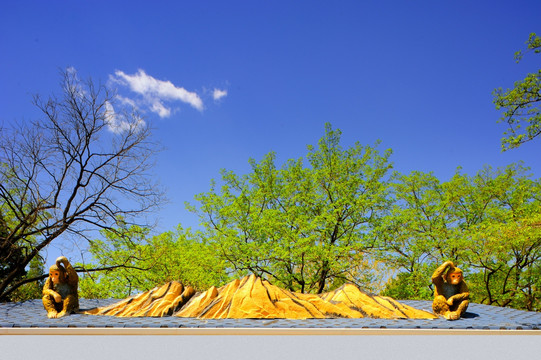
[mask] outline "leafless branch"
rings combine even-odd
[[[7,299],[6,289],[25,282],[17,281],[25,268],[38,253],[65,232],[82,235],[84,231],[91,229],[110,229],[118,218],[123,218],[128,224],[134,223],[138,217],[159,205],[163,200],[163,193],[153,180],[149,171],[153,165],[152,159],[158,148],[151,140],[151,129],[136,112],[118,111],[115,107],[115,95],[103,86],[95,87],[91,80],[81,82],[74,71],[68,70],[62,73],[62,97],[58,98],[53,96],[45,100],[38,96],[34,96],[33,103],[44,114],[43,119],[16,125],[0,133],[0,260],[4,265],[0,269],[0,301]],[[24,248],[15,259],[13,248]]]

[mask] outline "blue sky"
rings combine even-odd
[[[158,155],[155,175],[166,189],[170,202],[155,215],[160,221],[158,231],[173,230],[180,222],[186,227],[197,227],[197,219],[184,209],[184,202],[209,189],[210,179],[219,177],[219,170],[225,168],[242,174],[249,171],[248,158],[260,159],[270,151],[276,151],[278,162],[306,155],[306,145],[315,144],[323,135],[326,121],[343,131],[342,143],[345,148],[357,141],[370,146],[381,139],[380,150],[392,148],[394,169],[406,173],[414,170],[431,171],[442,180],[448,180],[460,165],[465,173],[474,174],[485,165],[500,167],[523,160],[536,179],[541,176],[541,139],[502,154],[499,141],[505,129],[492,102],[492,90],[497,87],[511,87],[515,81],[540,68],[540,56],[528,55],[519,65],[514,62],[513,53],[522,48],[530,32],[541,33],[541,1],[532,1],[197,1],[13,1],[0,4],[0,123],[29,120],[38,115],[31,103],[32,94],[48,95],[58,90],[60,68],[74,67],[81,77],[116,85],[125,102],[133,101],[155,128],[154,137],[167,149]]]

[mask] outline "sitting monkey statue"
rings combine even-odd
[[[454,266],[453,262],[447,261],[436,269],[432,276],[432,281],[435,285],[435,289],[433,305],[433,309],[434,313],[442,316],[449,320],[457,320],[463,315],[467,308],[469,303],[469,290],[463,278],[463,271]]]
[[[43,303],[46,310],[48,318],[59,318],[70,314],[79,310],[78,293],[78,276],[74,269],[65,256],[62,256],[56,259],[56,264],[51,266],[49,272],[49,276],[43,288]]]

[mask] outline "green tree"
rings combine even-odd
[[[387,205],[387,176],[391,165],[388,160],[390,150],[381,155],[375,148],[358,144],[343,150],[340,145],[341,132],[326,124],[325,134],[316,147],[309,146],[306,159],[289,160],[280,169],[275,166],[275,154],[271,152],[258,163],[251,159],[252,172],[241,177],[230,171],[222,171],[222,185],[219,192],[214,181],[209,192],[195,196],[200,205],[191,209],[199,214],[205,229],[205,235],[216,248],[218,253],[237,276],[250,272],[268,279],[294,291],[319,293],[348,281],[363,285],[372,282],[374,274],[369,271],[374,265],[366,255],[367,251],[377,245],[377,239],[371,231]]]
[[[458,192],[463,192],[464,187],[462,174],[457,173],[449,183],[443,183],[431,173],[424,173],[415,171],[408,175],[395,174],[394,180],[392,185],[394,202],[392,209],[382,221],[379,230],[385,243],[377,257],[398,274],[386,284],[385,294],[402,299],[427,299],[432,292],[430,278],[433,270],[442,262],[448,259],[458,260],[461,250],[461,238],[464,219],[460,219],[457,215],[455,202],[458,198]]]
[[[131,221],[160,203],[163,195],[149,173],[156,147],[150,140],[150,129],[136,113],[114,110],[115,96],[104,87],[95,87],[91,81],[84,82],[79,80],[74,70],[69,69],[62,74],[62,93],[60,97],[53,96],[45,101],[36,95],[34,103],[44,116],[36,121],[13,124],[7,128],[0,129],[0,248],[0,301],[9,300],[12,293],[30,280],[23,276],[30,263],[44,249],[62,235],[68,234],[79,240],[87,239],[88,231],[99,229],[111,229],[118,217],[122,216]]]
[[[505,137],[502,140],[502,150],[506,150],[518,147],[522,144],[533,139],[541,134],[541,109],[539,106],[541,102],[541,68],[535,73],[530,73],[522,80],[515,82],[514,88],[505,90],[499,88],[494,91],[494,103],[498,110],[504,110],[500,121],[508,123],[508,130],[504,133]],[[527,51],[532,51],[535,53],[541,53],[541,38],[533,32],[526,43],[527,47]],[[522,51],[518,51],[515,55],[516,62],[520,62],[524,55]]]
[[[79,285],[81,297],[92,298],[124,298],[147,290],[170,281],[177,281],[193,287],[197,290],[205,290],[211,286],[218,286],[227,282],[228,278],[223,264],[214,254],[211,247],[189,231],[179,227],[176,232],[166,232],[156,236],[149,236],[149,229],[136,226],[127,226],[120,221],[118,227],[113,230],[103,230],[104,239],[92,241],[90,248],[93,258],[93,263],[83,265],[88,270],[81,278]],[[97,273],[92,272],[93,268],[108,269]]]
[[[541,310],[541,217],[539,213],[541,206],[541,180],[531,180],[527,169],[519,165],[507,167],[504,171],[491,172],[489,168],[480,178],[484,187],[489,188],[493,198],[481,222],[472,227],[468,235],[468,250],[467,254],[471,269],[472,289],[475,301],[492,305],[507,306],[529,310]]]
[[[531,180],[528,169],[519,164],[513,164],[502,170],[496,170],[486,167],[472,177],[458,172],[448,182],[441,182],[431,174],[415,172],[409,175],[399,176],[393,186],[396,203],[392,210],[382,223],[386,246],[378,257],[399,274],[387,283],[385,293],[400,298],[426,298],[432,271],[445,260],[452,260],[465,270],[467,282],[471,289],[472,301],[531,310],[539,309],[540,294],[541,238],[541,219],[539,213],[541,194],[540,180]]]

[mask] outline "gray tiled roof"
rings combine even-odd
[[[399,319],[395,320],[366,318],[360,319],[315,319],[299,320],[277,319],[231,319],[209,320],[190,318],[166,317],[117,318],[117,317],[75,314],[59,319],[48,319],[40,299],[17,303],[0,303],[0,327],[7,328],[65,328],[69,327],[82,328],[333,328],[404,329],[442,329],[531,330],[539,330],[541,326],[541,313],[524,311],[478,304],[470,304],[464,318],[456,321],[448,321],[444,319],[426,320]],[[80,299],[81,309],[88,309],[100,306],[106,306],[118,301],[114,299],[102,300]],[[410,300],[401,302],[419,309],[431,311],[431,301],[414,301]]]

